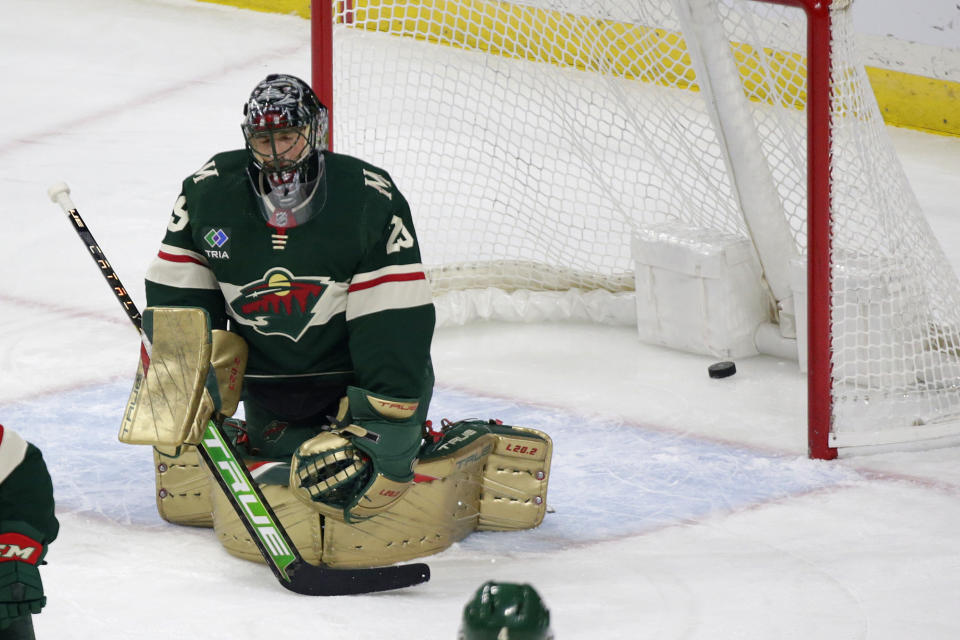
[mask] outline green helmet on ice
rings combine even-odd
[[[550,614],[535,589],[527,584],[503,583],[489,581],[482,585],[464,608],[461,628],[458,636],[459,640],[552,640],[554,636],[550,629]]]

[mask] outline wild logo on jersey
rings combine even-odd
[[[313,311],[321,297],[330,285],[330,279],[325,277],[297,277],[286,269],[276,268],[267,272],[262,279],[245,285],[240,288],[239,295],[230,302],[231,309],[238,317],[251,323],[257,332],[265,335],[276,334],[284,335],[294,340],[298,340],[306,329],[314,315]]]

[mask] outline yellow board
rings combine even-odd
[[[197,1],[233,6],[238,8],[289,15],[297,15],[304,18],[310,18],[310,0],[199,0]]]
[[[933,132],[960,136],[960,83],[940,80],[879,68],[867,67],[867,73],[885,121],[889,124]]]
[[[603,69],[627,77],[696,90],[681,36],[662,30],[504,3],[457,1],[457,11],[447,11],[448,0],[421,0],[415,5],[398,6],[391,0],[353,0],[355,18],[369,29],[394,32],[403,31],[404,35],[458,47],[474,47],[501,56],[523,58],[528,50],[559,65],[589,70]],[[943,134],[960,136],[960,83],[936,79],[868,66],[866,70],[885,121],[889,124]],[[199,0],[249,9],[310,17],[310,0]],[[602,55],[586,64],[574,52],[575,43],[603,33],[603,45],[596,48]],[[747,89],[763,87],[763,78],[747,63],[740,66]],[[802,86],[779,88],[790,105],[801,106],[805,98]],[[787,52],[775,52],[778,61],[788,67],[802,63],[802,56]],[[751,58],[750,46],[735,46],[735,56],[742,62]],[[634,68],[637,51],[645,51],[644,72]],[[538,35],[545,32],[568,35],[548,41]],[[650,41],[658,53],[654,65],[649,57]],[[762,92],[753,95],[753,99],[768,100]],[[536,30],[531,25],[547,25]]]

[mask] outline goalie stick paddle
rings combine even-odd
[[[208,421],[198,450],[280,584],[289,590],[303,595],[351,595],[404,588],[428,581],[430,577],[429,566],[423,563],[364,569],[335,569],[321,565],[312,565],[303,559],[249,471],[240,460],[232,444],[222,431],[222,416],[218,415]],[[48,188],[48,194],[65,212],[133,324],[140,333],[142,329],[141,315],[70,198],[70,188],[64,183],[58,183]]]

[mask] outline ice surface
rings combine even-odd
[[[137,337],[60,211],[46,199],[47,186],[67,180],[78,207],[137,303],[143,305],[142,281],[182,179],[218,150],[240,146],[240,107],[251,86],[268,72],[283,71],[309,77],[309,29],[301,19],[180,0],[38,0],[20,4],[0,22],[0,154],[6,233],[0,235],[0,421],[42,448],[53,475],[62,530],[42,570],[49,604],[35,622],[40,639],[323,637],[453,639],[464,602],[487,578],[534,583],[552,610],[557,638],[791,638],[952,639],[960,635],[960,549],[960,451],[956,448],[818,462],[805,459],[805,383],[795,363],[762,356],[740,361],[736,377],[708,379],[709,359],[641,345],[633,330],[576,324],[516,325],[490,323],[439,330],[433,350],[438,382],[431,418],[495,418],[548,431],[556,442],[548,514],[542,527],[526,532],[476,534],[429,560],[434,578],[425,585],[395,593],[324,599],[295,596],[278,587],[267,568],[228,556],[209,530],[168,526],[155,513],[150,450],[116,442],[119,419],[136,365]],[[956,268],[959,263],[960,140],[894,129],[892,134],[923,205]]]

